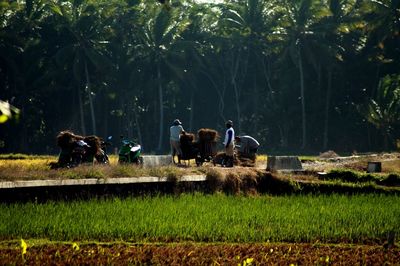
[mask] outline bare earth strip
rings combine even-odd
[[[119,265],[131,264],[136,265],[400,265],[400,247],[394,247],[387,249],[381,246],[355,245],[294,244],[289,243],[275,244],[270,243],[260,244],[213,244],[191,243],[151,244],[83,244],[79,245],[65,244],[50,244],[28,247],[26,254],[22,255],[20,247],[15,242],[0,249],[0,265],[104,265],[108,264]]]

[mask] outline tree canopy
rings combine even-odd
[[[177,0],[163,1],[125,0],[83,0],[19,1],[0,0],[0,99],[19,109],[19,119],[0,124],[1,152],[56,153],[55,137],[59,131],[69,129],[79,134],[95,134],[102,137],[123,135],[137,140],[142,144],[145,152],[168,152],[168,127],[175,118],[179,118],[187,131],[195,132],[202,127],[213,128],[223,133],[225,120],[232,119],[237,134],[251,135],[260,141],[262,152],[321,152],[329,149],[341,152],[391,150],[400,137],[399,108],[400,46],[400,0],[373,0],[249,0],[211,1]]]

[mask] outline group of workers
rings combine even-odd
[[[223,161],[222,165],[226,167],[233,167],[234,159],[234,151],[236,147],[238,155],[248,158],[254,158],[260,145],[258,141],[252,137],[247,135],[240,136],[236,136],[233,127],[233,122],[229,120],[225,122],[226,128],[225,137],[223,143],[225,150],[225,158]],[[178,160],[178,164],[182,163],[181,162],[182,152],[180,144],[180,135],[185,132],[182,125],[181,121],[179,119],[175,119],[170,129],[170,141],[173,163],[175,163],[175,157],[177,154]]]

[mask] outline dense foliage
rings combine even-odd
[[[186,130],[194,132],[203,127],[215,128],[222,133],[225,119],[233,119],[237,134],[249,134],[259,139],[265,152],[310,151],[323,151],[329,149],[341,151],[392,149],[399,133],[400,101],[399,77],[400,61],[400,0],[236,0],[201,3],[191,0],[172,0],[168,7],[156,1],[130,0],[35,0],[18,1],[0,0],[0,97],[21,110],[19,119],[0,125],[0,149],[4,152],[56,153],[55,137],[59,130],[70,129],[79,134],[106,136],[123,134],[142,143],[145,152],[165,152],[168,148],[168,128],[173,119],[180,118]]]

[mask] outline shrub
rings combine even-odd
[[[377,182],[377,184],[381,185],[390,186],[400,186],[400,176],[396,174],[389,174],[387,177]]]

